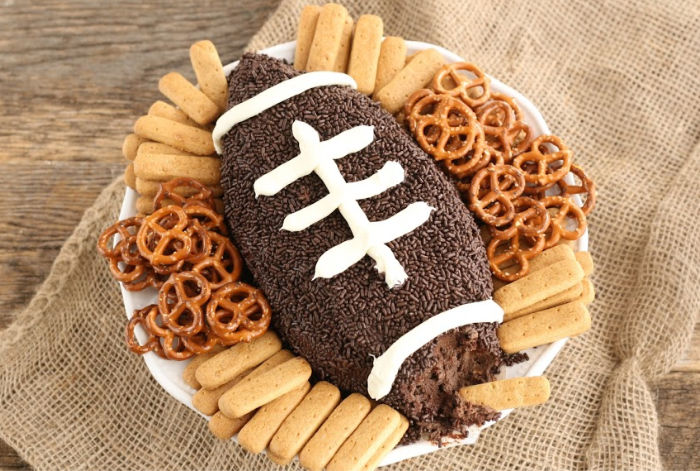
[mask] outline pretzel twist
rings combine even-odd
[[[472,108],[476,107],[484,103],[489,99],[490,93],[490,80],[478,67],[471,63],[463,62],[444,65],[435,75],[432,82],[432,87],[437,93],[457,97]]]
[[[207,318],[209,326],[224,342],[247,342],[263,334],[268,328],[271,318],[271,310],[269,305],[260,290],[241,282],[227,284],[215,292],[207,307]]]

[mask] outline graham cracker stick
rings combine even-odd
[[[502,307],[505,313],[511,313],[519,311],[580,283],[584,276],[582,268],[575,259],[570,259],[559,261],[533,272],[501,288],[494,292],[493,300]]]
[[[584,281],[539,302],[533,304],[519,311],[506,313],[504,315],[504,322],[528,314],[546,309],[576,300],[582,295]]]
[[[296,357],[248,381],[237,383],[219,398],[219,409],[226,415],[230,417],[239,417],[274,400],[307,382],[311,374],[311,368],[307,361],[300,357]]]
[[[137,156],[134,162],[134,171],[137,177],[145,180],[158,181],[163,182],[179,177],[189,177],[194,179],[205,185],[218,185],[220,180],[220,160],[216,157],[195,156],[168,154],[152,154],[144,153]]]
[[[194,126],[190,126],[167,119],[155,116],[146,115],[139,118],[134,125],[134,133],[147,139],[163,143],[189,153],[199,155],[210,155],[215,153],[211,132]]]
[[[471,403],[489,407],[498,411],[541,404],[547,401],[550,396],[550,384],[545,376],[523,377],[501,380],[464,387],[459,390],[460,396],[466,401]]]
[[[594,264],[590,253],[586,251],[576,252],[575,255],[576,260],[579,262],[586,276],[590,276],[594,270]]]
[[[395,75],[393,79],[377,92],[375,97],[388,112],[394,114],[399,112],[410,95],[415,91],[426,86],[432,79],[435,74],[445,63],[445,61],[441,54],[435,49],[429,49],[421,51]]]
[[[359,425],[371,410],[372,405],[368,398],[354,392],[341,402],[319,429],[307,443],[299,454],[299,461],[301,465],[311,471],[320,471],[325,467],[341,446]]]
[[[327,471],[358,471],[362,469],[401,424],[401,414],[383,403],[374,408],[345,442],[327,465]]]
[[[266,333],[249,343],[239,343],[204,362],[196,371],[195,375],[198,382],[205,388],[213,389],[231,380],[247,369],[257,366],[281,350],[281,342],[274,332],[268,330]]]
[[[219,107],[208,97],[200,90],[180,74],[176,72],[171,72],[162,77],[159,82],[159,91],[168,98],[190,117],[193,120],[200,125],[205,125],[210,123],[216,119],[220,113]]]
[[[358,91],[367,95],[371,95],[375,89],[375,83],[383,33],[383,23],[381,18],[375,15],[362,15],[358,20],[355,28],[347,73],[354,78],[358,86]]]
[[[133,133],[126,136],[123,142],[122,149],[123,156],[129,161],[133,161],[137,154],[137,150],[142,143],[146,142],[148,141],[144,138]]]
[[[250,420],[240,431],[238,436],[239,444],[252,453],[259,453],[264,450],[281,424],[291,412],[302,400],[311,387],[308,381],[299,386],[260,408]]]
[[[197,355],[193,358],[190,361],[183,371],[183,381],[194,389],[199,389],[201,386],[195,377],[196,369],[207,360],[223,350],[224,350],[224,347],[220,345],[215,345],[211,352]],[[138,178],[137,180],[137,189],[138,187]]]
[[[231,438],[240,431],[243,426],[248,422],[253,415],[253,413],[247,414],[239,418],[229,418],[220,412],[216,412],[209,421],[208,425],[209,429],[214,436],[221,440],[227,440]]]
[[[148,111],[148,115],[153,116],[160,117],[181,123],[189,126],[200,127],[197,123],[188,117],[186,113],[170,104],[160,100],[158,100],[152,104]]]
[[[401,416],[401,421],[399,425],[396,429],[364,466],[362,467],[362,471],[371,471],[377,468],[382,460],[390,451],[394,449],[404,435],[408,428],[409,424],[408,420],[405,417]]]
[[[380,90],[405,66],[406,44],[403,38],[399,37],[389,36],[384,39],[381,44],[380,53],[378,62],[375,86],[375,93]]]
[[[556,245],[546,250],[545,250],[529,260],[530,272],[531,273],[563,260],[575,260],[574,252],[569,245]]]
[[[345,25],[345,20],[347,16],[347,10],[341,5],[333,3],[328,3],[323,6],[318,17],[317,23],[306,66],[306,71],[329,71],[333,69],[339,51]]]
[[[288,464],[293,458],[297,454],[325,420],[340,401],[341,395],[339,389],[326,381],[319,381],[311,390],[300,403],[283,422],[271,440],[269,446],[270,453],[275,456],[276,463],[284,465]]]
[[[530,314],[505,322],[498,327],[497,333],[502,349],[507,353],[515,353],[534,347],[550,343],[561,339],[578,335],[588,330],[591,325],[590,315],[584,304],[578,301],[574,301],[563,305]]]
[[[354,20],[348,15],[346,18],[339,49],[334,65],[333,70],[339,72],[346,72],[349,60],[354,28]]]
[[[200,90],[219,108],[219,112],[223,112],[227,108],[228,85],[227,81],[217,49],[211,41],[205,40],[194,43],[190,48],[190,58],[193,69],[195,73]]]
[[[134,173],[134,163],[129,163],[125,169],[124,177],[125,185],[133,189],[136,189],[136,177]]]
[[[296,46],[294,60],[294,68],[297,70],[304,70],[306,66],[318,19],[322,7],[315,5],[306,5],[300,15],[298,25]]]
[[[588,305],[592,303],[595,297],[595,293],[594,286],[591,281],[586,277],[582,282],[582,294],[578,300],[584,304]]]
[[[148,141],[141,144],[138,148],[136,156],[144,154],[161,154],[184,155],[196,155],[181,150],[165,144],[158,142],[154,142]]]

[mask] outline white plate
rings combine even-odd
[[[165,360],[150,352],[143,356],[147,366],[155,380],[172,396],[196,412],[191,403],[191,397],[196,392],[183,381],[182,374],[188,361]],[[548,345],[526,351],[530,357],[528,361],[509,367],[502,368],[501,378],[542,375],[566,342],[567,338]],[[491,90],[513,97],[522,110],[525,121],[533,130],[535,136],[550,133],[549,129],[540,113],[531,102],[517,91],[491,77]],[[434,451],[440,448],[426,441],[397,447],[383,460],[382,465],[386,465]],[[131,317],[134,310],[157,301],[157,291],[151,288],[140,292],[131,292],[126,290],[121,286],[127,317]],[[407,53],[411,54],[424,49],[433,48],[438,49],[449,62],[460,62],[464,59],[441,47],[417,41],[407,41]],[[259,51],[273,57],[293,61],[295,42],[289,42]],[[120,219],[131,217],[137,214],[135,203],[138,195],[128,187],[120,213]],[[474,444],[482,430],[496,422],[489,422],[480,428],[474,426],[470,430],[469,437],[446,445]],[[578,240],[576,249],[580,251],[588,250],[588,231]],[[138,328],[137,337],[141,342],[145,342],[145,333]],[[236,66],[236,61],[224,67],[226,75]],[[509,414],[509,410],[502,412],[500,421]],[[577,204],[581,203],[576,194]],[[572,176],[567,176],[572,181]]]

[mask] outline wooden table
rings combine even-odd
[[[4,0],[0,6],[0,186],[0,329],[12,322],[13,312],[26,304],[47,273],[61,245],[104,185],[123,172],[124,162],[120,152],[121,141],[138,115],[144,114],[155,98],[158,77],[174,69],[193,79],[187,53],[190,44],[205,37],[215,42],[225,63],[239,56],[248,40],[275,8],[278,0],[199,1],[177,2],[135,2],[125,7],[122,2],[44,1],[41,6],[20,0]],[[697,444],[700,440],[700,415],[697,392],[700,388],[700,338],[696,328],[695,342],[683,361],[654,386],[662,429],[660,446],[668,469],[687,469],[699,466]],[[0,469],[30,469],[10,446],[0,441]]]

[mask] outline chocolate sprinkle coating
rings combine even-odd
[[[374,357],[379,356],[404,333],[434,315],[463,304],[489,298],[492,292],[491,276],[484,247],[475,222],[452,185],[432,161],[379,105],[365,96],[347,87],[334,86],[311,89],[235,126],[223,139],[222,180],[227,224],[249,268],[273,308],[273,326],[290,349],[309,360],[316,377],[330,381],[347,392],[367,393],[367,380]],[[313,125],[324,141],[356,125],[374,125],[375,140],[368,148],[335,161],[348,182],[370,177],[389,160],[399,161],[405,171],[405,181],[377,196],[358,202],[371,221],[385,220],[415,201],[423,201],[435,208],[428,221],[409,234],[387,244],[408,273],[407,283],[390,290],[368,256],[332,279],[313,279],[315,264],[324,251],[352,237],[346,222],[337,211],[302,232],[280,231],[284,217],[322,198],[328,193],[320,179],[314,174],[301,178],[273,196],[254,198],[253,181],[297,155],[300,150],[290,130],[295,119]],[[390,394],[382,400],[401,411],[410,419],[416,435],[425,431],[432,437],[445,436],[472,423],[480,423],[494,416],[494,411],[471,405],[458,405],[454,392],[461,386],[491,380],[502,359],[495,331],[496,324],[472,324],[449,332],[420,349],[404,363]],[[229,108],[298,73],[290,65],[264,55],[245,54],[229,78]]]

